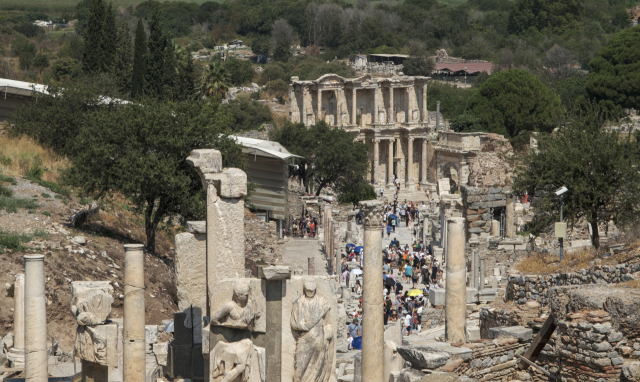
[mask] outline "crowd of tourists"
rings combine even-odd
[[[384,323],[401,321],[402,333],[406,336],[420,333],[423,308],[429,306],[429,294],[432,289],[442,288],[442,271],[440,262],[434,256],[432,247],[424,244],[419,238],[419,216],[418,205],[410,202],[405,201],[401,203],[385,204],[385,212],[382,223],[383,234],[386,230],[388,239],[396,229],[402,225],[410,229],[412,240],[406,243],[401,243],[395,236],[383,250],[381,254],[383,261],[383,273]],[[342,252],[342,281],[348,285],[352,285],[352,292],[361,296],[362,288],[360,278],[364,255],[362,247],[354,247]],[[359,300],[359,306],[349,313],[353,320],[348,329],[348,338],[351,347],[358,348],[362,333],[362,328],[360,324],[362,313],[362,300]],[[351,277],[356,277],[355,282],[350,283]],[[426,205],[422,201],[421,208]],[[409,284],[411,288],[404,287]],[[358,265],[349,265],[354,263]]]
[[[315,238],[317,233],[318,221],[314,218],[310,218],[308,214],[306,217],[301,218],[294,220],[292,227],[292,233],[294,237],[311,238]]]

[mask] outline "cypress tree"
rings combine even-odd
[[[178,83],[177,79],[176,66],[176,60],[173,45],[167,40],[165,51],[163,72],[164,98],[169,100],[173,100],[177,94],[178,89],[177,88]]]
[[[195,70],[194,65],[189,53],[187,52],[178,62],[178,88],[177,99],[184,100],[192,98],[195,93]]]
[[[105,14],[103,27],[102,40],[103,64],[104,62],[103,71],[109,71],[113,64],[116,51],[116,47],[117,31],[115,17],[115,11],[111,3],[110,2]]]
[[[131,53],[133,48],[128,26],[123,23],[117,30],[115,42],[115,52],[113,64],[111,71],[115,80],[118,89],[123,95],[127,96],[131,93],[132,70],[132,57]]]
[[[148,42],[148,59],[145,88],[145,93],[149,96],[156,98],[162,98],[164,87],[162,82],[164,77],[163,73],[164,65],[164,52],[166,43],[166,39],[163,35],[159,19],[159,12],[157,8],[153,12],[149,25],[150,34]]]
[[[94,0],[92,6],[88,20],[85,36],[85,45],[83,59],[83,70],[89,73],[96,73],[103,70],[104,66],[103,37],[103,27],[105,19],[105,8],[102,0]]]
[[[142,96],[144,94],[145,80],[147,69],[147,47],[145,30],[141,19],[140,18],[136,29],[134,53],[134,58],[131,87],[132,91],[132,97],[134,98]]]

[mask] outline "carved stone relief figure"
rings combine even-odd
[[[264,381],[264,351],[260,352],[261,348],[258,348],[253,345],[250,339],[244,339],[240,341],[231,343],[222,342],[218,342],[210,354],[210,375],[212,380],[216,382],[251,382],[251,376],[258,374],[258,380]],[[252,366],[260,369],[262,370],[253,370]],[[253,380],[257,379],[254,376]]]
[[[77,321],[78,325],[97,325],[105,323],[106,320],[111,311],[113,287],[107,282],[74,282],[72,285],[72,293],[70,307],[70,311]]]
[[[417,109],[413,109],[412,112],[412,121],[415,122],[419,121],[419,110]]]
[[[292,308],[290,324],[296,340],[294,382],[328,382],[334,372],[332,368],[334,353],[331,344],[333,340],[333,329],[330,324],[325,324],[327,314],[331,308],[328,302],[323,298],[316,295],[316,283],[312,279],[304,282],[303,293],[293,304]]]
[[[211,322],[213,325],[233,328],[238,329],[245,329],[253,331],[256,319],[260,316],[260,312],[255,303],[250,297],[250,286],[246,283],[237,282],[234,286],[233,295],[233,299],[220,307],[211,317]]]

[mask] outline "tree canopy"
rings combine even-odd
[[[370,168],[368,162],[367,146],[361,142],[355,141],[350,133],[342,129],[329,127],[325,122],[321,122],[308,128],[302,123],[295,124],[289,123],[283,127],[273,131],[272,139],[282,144],[292,153],[305,157],[301,161],[300,168],[294,175],[301,176],[307,186],[312,182],[317,184],[316,195],[320,195],[323,188],[331,186],[349,202],[356,203],[360,200],[366,200],[375,197],[375,192],[368,182]]]
[[[117,99],[100,96],[109,93],[108,89],[84,83],[66,83],[64,89],[52,86],[49,93],[40,96],[37,104],[31,102],[17,111],[15,127],[11,134],[26,134],[70,159],[71,165],[63,175],[63,181],[99,197],[116,190],[131,200],[144,217],[148,250],[154,251],[156,229],[165,216],[179,216],[183,219],[202,219],[205,214],[205,196],[198,174],[184,161],[195,148],[216,148],[222,152],[224,166],[244,168],[244,158],[240,146],[226,136],[229,126],[234,126],[230,114],[219,109],[219,101],[202,99],[172,102],[149,98],[140,98],[134,103],[123,103]]]
[[[558,118],[562,111],[560,97],[541,82],[532,74],[522,69],[510,69],[493,74],[473,95],[468,102],[468,110],[479,119],[484,131],[507,135],[512,139],[524,131],[550,131],[556,126]]]
[[[612,112],[620,113],[622,108],[631,108],[640,109],[640,27],[636,26],[622,31],[612,38],[607,45],[603,47],[589,64],[590,71],[587,77],[586,88],[589,95],[600,103],[601,107]]]
[[[584,217],[591,224],[593,246],[599,248],[599,225],[606,225],[611,220],[620,225],[636,219],[640,202],[640,174],[637,167],[638,147],[620,139],[616,131],[608,131],[605,127],[605,114],[598,106],[582,106],[572,114],[560,129],[552,134],[544,133],[538,135],[538,149],[529,153],[518,168],[515,180],[515,188],[520,192],[528,191],[530,195],[538,199],[536,203],[537,212],[534,221],[527,227],[536,234],[559,219],[559,200],[553,191],[565,185],[569,191],[564,194],[564,215],[571,224]]]

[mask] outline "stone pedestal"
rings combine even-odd
[[[142,244],[124,245],[125,249],[124,290],[124,309],[123,334],[124,338],[123,355],[123,374],[124,382],[138,382],[146,380],[145,341],[145,314],[144,279],[144,256]]]
[[[311,257],[309,258],[308,259],[308,275],[315,275],[315,266],[314,259],[315,258]]]
[[[445,332],[446,342],[466,342],[466,271],[464,251],[465,240],[464,235],[464,218],[452,217],[447,220],[447,248],[448,248],[446,268],[446,298],[445,309],[446,321]]]
[[[46,304],[44,270],[44,255],[25,255],[25,285],[24,300],[25,338],[24,342],[25,352],[25,381],[32,382],[44,382],[48,381],[47,325],[46,312]]]
[[[25,333],[24,329],[25,299],[25,274],[17,274],[15,279],[14,290],[14,345],[9,351],[7,355],[12,367],[16,368],[20,367],[24,367],[25,357],[24,349]]]
[[[370,382],[383,382],[384,370],[384,331],[383,308],[383,296],[381,292],[384,288],[382,270],[382,244],[380,232],[380,226],[384,212],[382,203],[377,201],[360,202],[360,207],[363,213],[364,239],[363,297],[362,342],[362,380]]]

